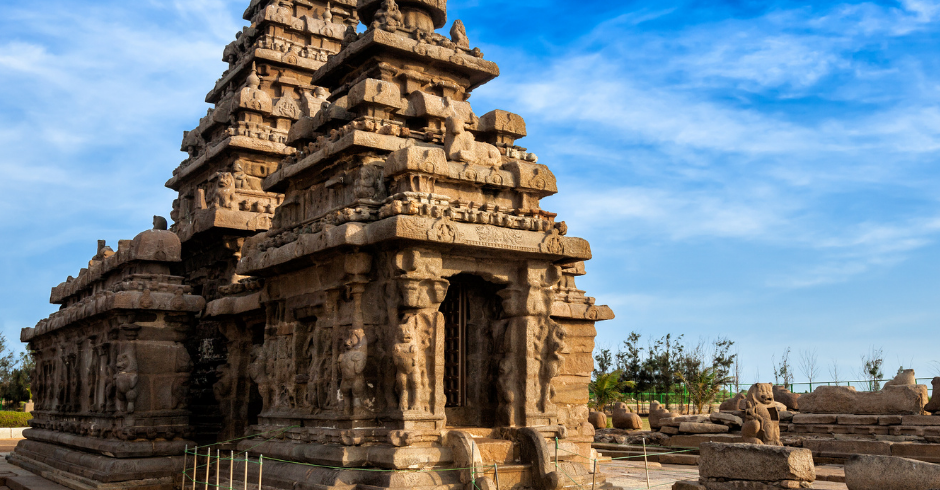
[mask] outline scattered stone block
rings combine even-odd
[[[740,435],[734,434],[698,434],[690,435],[677,435],[670,437],[667,443],[667,447],[678,448],[699,448],[701,444],[709,442],[730,443],[741,443],[742,439]]]
[[[833,424],[837,423],[838,415],[803,414],[802,413],[793,415],[792,423],[797,424]]]
[[[815,414],[893,415],[921,415],[928,400],[927,386],[922,385],[895,385],[886,387],[880,392],[859,392],[853,387],[831,386],[821,386],[812,393],[803,396],[800,400],[801,412]]]
[[[896,457],[908,458],[931,463],[940,463],[940,446],[933,444],[901,443],[892,445],[890,455]]]
[[[743,425],[743,421],[740,417],[727,413],[720,413],[714,413],[710,415],[709,420],[714,423],[719,424],[724,424],[739,427]]]
[[[696,481],[678,481],[673,485],[672,490],[705,490],[705,487]]]
[[[855,440],[834,440],[808,439],[803,441],[803,447],[809,449],[815,454],[827,457],[847,457],[854,454],[891,455],[892,442]]]
[[[665,454],[658,456],[660,464],[669,464],[693,466],[697,465],[700,458],[700,455],[690,454]]]
[[[801,481],[811,482],[815,480],[815,468],[811,451],[807,449],[764,445],[705,443],[700,446],[701,456],[699,462],[700,477],[709,479],[739,480],[761,482]]]
[[[679,429],[678,427],[668,426],[663,426],[660,430],[661,432],[665,434],[674,435],[679,434]]]
[[[928,490],[940,488],[940,465],[922,462],[909,459],[885,456],[861,455],[848,460],[845,467],[845,482],[849,490]]]
[[[890,416],[879,416],[879,425],[887,426],[898,425],[902,425],[902,418],[899,416]]]
[[[719,411],[725,412],[726,411],[740,411],[746,409],[745,405],[746,393],[739,393],[732,398],[722,403],[719,407]]]
[[[697,434],[716,434],[727,433],[731,430],[728,426],[719,424],[682,422],[678,428],[680,433]]]
[[[917,415],[913,415],[909,416],[905,416],[901,417],[902,425],[909,426],[940,426],[940,417]]]
[[[840,425],[879,425],[879,417],[875,415],[839,415],[836,422]]]

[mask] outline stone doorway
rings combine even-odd
[[[446,413],[448,427],[496,427],[498,402],[496,379],[500,357],[501,340],[505,325],[501,299],[497,294],[504,286],[490,283],[477,276],[466,274],[461,274],[447,279],[450,283],[446,297],[440,308],[445,318],[445,366],[444,389],[446,397]]]

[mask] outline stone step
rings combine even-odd
[[[6,478],[5,485],[11,489],[9,490],[71,490],[66,487],[45,479],[39,476],[32,475],[30,476],[18,476]]]
[[[486,465],[499,464],[509,464],[518,461],[518,451],[515,445],[512,441],[500,439],[480,438],[474,438],[474,441],[479,449],[482,460]]]

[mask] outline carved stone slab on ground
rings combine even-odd
[[[931,490],[940,488],[940,465],[921,462],[909,459],[885,456],[863,455],[852,458],[845,465],[845,481],[849,490]]]
[[[924,408],[928,401],[928,391],[926,386],[920,385],[886,386],[882,391],[874,392],[859,392],[853,387],[831,386],[821,386],[812,393],[800,397],[800,408],[802,413],[811,414],[843,414],[866,415],[919,415],[924,412]]]

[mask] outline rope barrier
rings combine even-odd
[[[281,434],[289,430],[301,426],[290,426],[278,429],[211,444],[184,449],[184,456],[193,455],[193,467],[188,469],[184,462],[183,476],[184,486],[191,481],[193,490],[198,485],[204,485],[205,490],[212,488],[235,490],[234,467],[237,462],[244,463],[244,490],[249,490],[248,476],[248,463],[257,465],[259,469],[259,483],[257,488],[261,489],[261,483],[264,460],[287,464],[341,471],[355,471],[385,473],[439,473],[459,471],[471,471],[471,487],[477,490],[481,490],[476,481],[479,475],[484,478],[491,471],[499,490],[499,464],[493,464],[492,468],[477,468],[471,459],[471,466],[466,468],[429,468],[407,469],[358,468],[292,461],[260,455],[257,461],[253,461],[247,457],[250,451],[276,438]],[[579,453],[562,448],[559,440],[555,437],[555,459],[554,463],[556,471],[560,470],[573,485],[582,490],[588,490],[568,473],[564,466],[559,464],[559,452],[570,454],[593,464],[594,474],[591,484],[591,490],[596,486],[597,467],[600,462],[598,458],[589,458]],[[232,450],[228,456],[223,456],[218,448],[214,457],[211,448],[243,440],[263,437],[273,433],[273,435],[243,451],[236,452]],[[221,464],[225,461],[229,461],[229,486],[220,485]],[[686,448],[667,452],[655,453],[656,456],[694,452],[697,448]],[[610,462],[644,458],[645,454],[610,458]],[[209,477],[213,460],[216,465],[216,483],[210,483]],[[205,481],[201,481],[189,474],[190,469],[194,476],[205,467]],[[210,448],[205,455],[199,455],[199,449]],[[199,456],[206,456],[206,463],[199,464]],[[639,449],[622,444],[624,448]],[[657,485],[646,488],[655,488],[666,485]],[[653,471],[665,471],[654,467]],[[244,458],[237,458],[236,455],[244,455]],[[644,490],[640,487],[632,490]],[[651,469],[647,468],[647,476]]]

